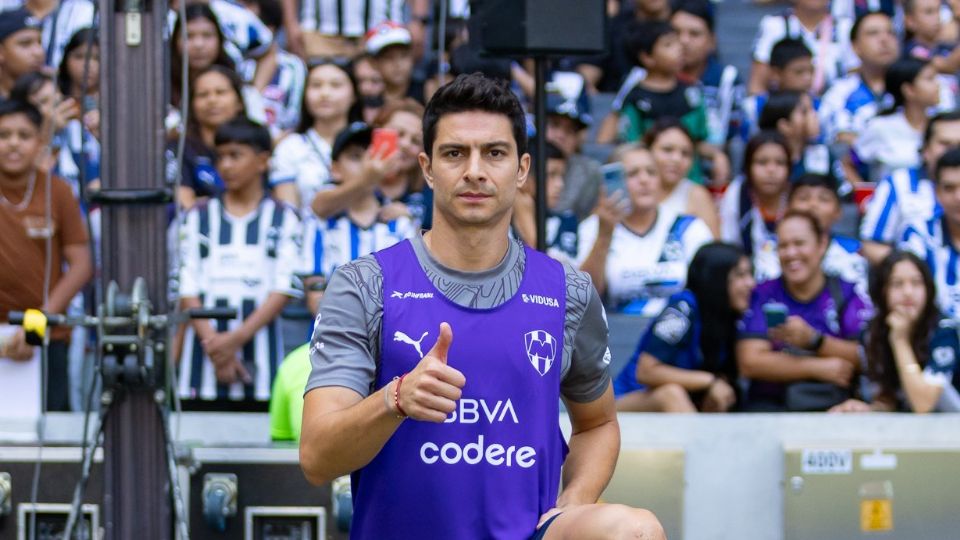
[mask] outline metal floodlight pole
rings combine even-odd
[[[153,313],[167,312],[166,204],[172,196],[163,175],[164,119],[167,102],[167,64],[164,41],[167,7],[166,0],[100,0],[100,10],[102,189],[94,198],[102,208],[102,287],[114,280],[124,292],[132,290],[136,277],[143,277]],[[126,379],[114,393],[112,406],[104,426],[104,523],[106,540],[169,540],[172,536],[171,501],[163,422],[154,396],[162,386],[162,380],[148,374],[164,374],[165,353],[154,355],[135,346],[124,349],[104,348],[105,362],[116,362]]]
[[[546,77],[548,58],[543,55],[537,55],[535,59],[535,138],[534,142],[537,156],[534,165],[536,180],[536,209],[537,251],[546,252],[546,222],[547,206],[546,187],[547,181],[546,172]]]

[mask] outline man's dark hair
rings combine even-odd
[[[926,127],[923,140],[923,148],[926,148],[929,144],[937,124],[943,122],[951,122],[960,121],[960,110],[953,110],[939,113],[930,118]]]
[[[676,31],[669,22],[663,21],[639,21],[637,22],[632,22],[628,28],[624,42],[625,49],[631,61],[639,63],[639,55],[642,53],[648,55],[652,54],[657,41],[663,36],[676,33]]]
[[[805,58],[812,58],[813,54],[801,39],[787,37],[774,44],[771,52],[769,65],[775,68],[784,69],[792,62],[798,59]]]
[[[960,168],[960,148],[951,148],[943,154],[937,162],[936,165],[933,179],[935,183],[939,183],[942,171],[945,169]]]
[[[891,20],[890,14],[880,11],[868,11],[857,16],[854,23],[851,28],[850,33],[850,38],[851,44],[857,40],[861,26],[866,19],[873,16],[882,16],[890,20]]]
[[[673,14],[683,12],[699,18],[704,21],[711,34],[714,33],[715,23],[713,7],[708,0],[680,0],[673,3]]]
[[[43,116],[35,106],[28,102],[13,99],[7,100],[0,99],[0,118],[13,115],[20,114],[25,115],[32,124],[39,130],[43,124]]]
[[[271,136],[267,128],[243,116],[239,116],[218,127],[215,134],[215,146],[233,143],[251,147],[258,153],[272,151],[272,143]]]
[[[828,190],[834,196],[838,203],[841,201],[837,192],[838,187],[838,183],[835,177],[831,175],[807,173],[800,176],[792,180],[788,197],[788,201],[792,200],[797,191],[803,187],[822,188]]]
[[[758,123],[758,127],[762,130],[776,130],[778,122],[783,119],[789,119],[794,110],[799,106],[802,96],[801,92],[795,91],[780,91],[771,93],[759,116]]]
[[[425,153],[432,158],[432,148],[436,135],[436,127],[440,119],[445,115],[473,111],[485,112],[504,115],[509,119],[517,148],[518,157],[527,152],[526,118],[519,101],[504,81],[486,77],[478,72],[470,74],[460,74],[455,80],[440,88],[429,101],[423,115],[423,141]]]

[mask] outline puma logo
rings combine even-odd
[[[412,346],[414,347],[419,357],[423,359],[423,355],[420,344],[423,340],[428,334],[428,332],[423,333],[419,340],[414,340],[402,331],[395,331],[394,337],[394,341],[398,341]]]

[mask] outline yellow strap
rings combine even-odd
[[[35,309],[29,309],[24,312],[23,324],[22,325],[26,333],[32,333],[44,339],[47,326],[47,317],[42,311]]]

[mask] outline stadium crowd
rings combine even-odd
[[[718,52],[714,12],[728,7],[708,0],[606,0],[608,51],[601,55],[550,60],[545,155],[531,156],[546,163],[547,240],[549,254],[588,273],[610,314],[635,315],[636,351],[611,378],[623,411],[960,411],[957,318],[960,314],[960,91],[960,3],[940,0],[795,0],[780,13],[764,17],[757,30],[750,72],[743,75]],[[283,344],[282,313],[300,301],[314,317],[327,281],[340,266],[430,229],[433,201],[420,164],[423,107],[437,89],[461,73],[481,72],[503,80],[532,112],[534,85],[532,63],[484,58],[470,35],[468,2],[450,0],[442,26],[435,1],[192,0],[171,7],[168,23],[169,83],[167,179],[178,197],[170,215],[171,297],[183,307],[234,306],[241,316],[232,321],[194,321],[177,336],[178,392],[187,406],[236,410],[270,404],[275,439],[297,439],[304,384],[311,370],[309,344],[289,349]],[[0,322],[9,311],[37,307],[53,312],[90,312],[100,210],[83,195],[99,188],[100,118],[98,13],[92,0],[1,0],[0,25]],[[49,351],[47,410],[78,409],[79,372],[90,340],[83,330],[57,330]],[[535,246],[535,181],[529,180],[514,208],[512,237]],[[0,361],[28,361],[36,354],[21,331],[11,330],[0,345]]]

